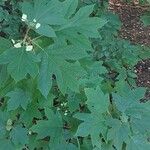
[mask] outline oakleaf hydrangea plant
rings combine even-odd
[[[0,38],[0,150],[34,150],[38,149],[49,150],[110,150],[149,150],[150,146],[148,139],[150,135],[150,102],[142,103],[139,100],[143,98],[145,93],[145,88],[136,87],[134,83],[135,74],[133,72],[133,67],[141,58],[141,47],[131,45],[130,43],[117,38],[116,39],[117,31],[120,27],[120,23],[117,17],[113,14],[107,12],[99,13],[99,6],[96,2],[92,3],[76,0],[35,0],[29,1],[25,0],[15,1],[16,0],[0,2],[2,13],[0,13],[0,25],[2,25],[2,31],[3,35]],[[12,28],[11,24],[12,20],[14,23]],[[114,77],[110,76],[113,71]],[[14,35],[14,25],[16,30]],[[8,23],[9,27],[4,26]]]

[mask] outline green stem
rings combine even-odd
[[[78,149],[81,150],[80,145],[80,143],[78,137],[75,139],[77,139]]]

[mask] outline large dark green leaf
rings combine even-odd
[[[78,48],[71,45],[70,46],[58,47],[51,47],[46,50],[42,50],[44,51],[42,54],[42,60],[40,68],[39,81],[38,87],[44,96],[47,97],[52,85],[52,75],[54,74],[56,77],[57,82],[60,89],[62,93],[65,93],[68,87],[72,90],[78,92],[79,90],[79,79],[80,75],[84,73],[84,71],[78,62],[74,63],[70,63],[65,60],[68,59],[77,60],[87,56],[87,53],[82,49],[78,49]]]

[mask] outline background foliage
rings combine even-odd
[[[136,87],[135,80],[134,66],[139,60],[144,59],[150,56],[149,51],[143,52],[144,47],[137,45],[131,45],[129,41],[122,40],[118,36],[118,31],[122,25],[117,16],[107,10],[107,2],[103,1],[103,6],[99,5],[99,1],[85,0],[80,1],[76,0],[22,0],[8,0],[6,1],[0,0],[0,31],[1,35],[0,40],[0,95],[1,99],[0,104],[0,149],[19,150],[24,149],[35,150],[33,149],[58,150],[121,150],[149,150],[150,146],[148,139],[150,135],[150,102],[141,103],[140,101],[144,96],[146,88]]]

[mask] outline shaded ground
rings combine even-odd
[[[147,87],[149,88],[146,93],[145,95],[145,99],[148,100],[150,100],[150,59],[147,59],[149,60],[145,60],[140,62],[136,65],[137,76],[138,76],[137,80],[137,84],[138,86]]]
[[[143,45],[150,46],[150,26],[144,27],[142,22],[140,20],[140,16],[144,13],[146,8],[144,7],[137,6],[131,5],[126,5],[122,3],[117,2],[115,5],[111,3],[110,8],[114,11],[119,15],[121,20],[123,24],[120,33],[120,35],[122,38],[130,40],[131,42],[135,44],[137,43]],[[150,89],[150,59],[148,59],[140,62],[135,66],[137,74],[137,84],[138,86],[147,87]],[[146,100],[150,99],[150,90],[147,90],[147,92],[145,96]]]

